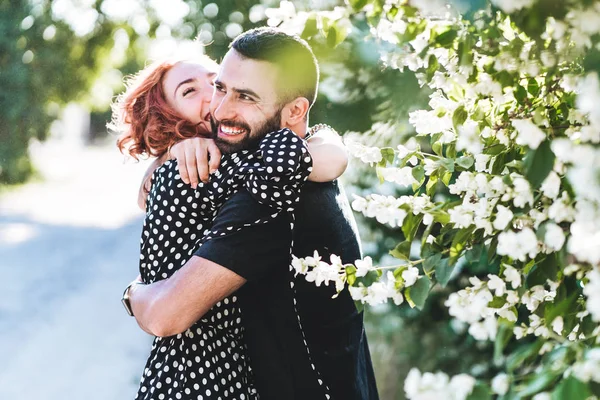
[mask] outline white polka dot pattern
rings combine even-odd
[[[299,189],[310,173],[312,161],[303,141],[287,128],[267,135],[261,142],[259,150],[254,152],[244,151],[223,155],[219,169],[206,184],[200,183],[195,191],[183,183],[178,175],[176,162],[168,161],[156,170],[153,176],[153,184],[147,200],[147,211],[141,238],[140,271],[144,283],[151,283],[167,278],[184,265],[206,238],[219,236],[253,225],[232,226],[222,231],[210,229],[217,211],[232,194],[244,187],[261,203],[274,208],[272,219],[280,212],[290,212],[297,201]],[[237,297],[233,295],[218,303],[194,325],[181,334],[168,337],[156,337],[144,369],[136,399],[259,399],[253,384],[250,362],[246,354],[241,315]],[[257,220],[255,224],[268,222],[270,220]]]

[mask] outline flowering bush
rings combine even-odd
[[[349,0],[348,5],[328,12],[292,13],[278,21],[308,37],[322,34],[331,46],[339,45],[358,23],[369,23],[371,40],[379,44],[381,61],[387,69],[414,71],[422,87],[431,90],[429,109],[411,111],[409,120],[417,135],[400,146],[379,148],[352,141],[347,143],[353,156],[373,166],[381,182],[388,182],[409,189],[412,194],[399,197],[375,193],[353,199],[354,210],[402,232],[404,240],[389,252],[400,261],[394,266],[375,266],[369,257],[344,266],[337,256],[323,261],[318,255],[293,261],[294,270],[316,284],[334,284],[339,291],[347,285],[356,302],[374,305],[392,300],[394,304],[423,308],[431,291],[444,286],[468,264],[484,265],[494,273],[470,277],[468,286],[449,295],[444,303],[450,316],[467,325],[469,334],[478,341],[494,341],[494,364],[501,372],[488,381],[464,374],[450,378],[441,371],[434,374],[412,370],[405,382],[406,396],[412,399],[448,398],[457,399],[518,398],[551,399],[585,399],[600,394],[600,144],[600,84],[595,68],[599,67],[600,1],[494,0],[468,18],[437,0],[415,1]]]

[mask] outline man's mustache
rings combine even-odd
[[[214,133],[217,133],[218,127],[222,124],[226,125],[229,127],[235,128],[242,129],[246,130],[248,132],[252,131],[251,130],[250,126],[246,123],[245,122],[228,119],[224,120],[217,120],[213,117],[211,115],[210,120],[211,124]]]

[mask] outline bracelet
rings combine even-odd
[[[339,134],[334,128],[327,124],[321,123],[314,125],[305,136],[305,140],[307,141],[313,137],[319,130],[324,129],[328,129],[339,135]]]

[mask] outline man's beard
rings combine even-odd
[[[243,150],[248,150],[258,148],[260,142],[268,133],[280,130],[281,128],[281,112],[277,111],[272,117],[267,120],[261,125],[254,129],[244,122],[233,120],[224,120],[217,123],[211,115],[211,123],[213,138],[215,143],[221,151],[223,153],[231,153]],[[235,127],[243,129],[246,131],[245,137],[232,143],[218,136],[218,132],[219,124],[221,124],[223,123],[230,127]]]

